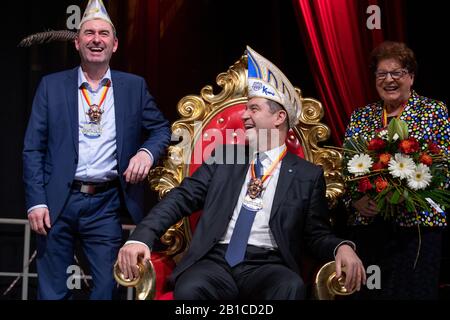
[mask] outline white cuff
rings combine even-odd
[[[342,245],[346,244],[352,247],[352,248],[356,253],[356,244],[353,242],[349,240],[345,240],[341,242],[336,246],[336,247],[333,252],[334,257],[336,257],[337,251],[338,248]]]
[[[38,204],[40,205],[36,205],[32,207],[27,210],[27,214],[28,214],[33,210],[39,208],[46,208],[48,209],[47,205],[43,204]]]
[[[149,250],[151,253],[151,250],[147,244],[143,242],[134,240],[129,240],[125,242],[124,246],[130,244],[141,244],[146,246]]]
[[[138,151],[143,151],[147,153],[149,155],[152,162],[152,166],[154,163],[154,158],[152,154],[148,149],[144,148],[141,148],[137,151],[140,152]]]

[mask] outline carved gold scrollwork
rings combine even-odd
[[[342,156],[340,152],[332,149],[319,147],[318,143],[327,140],[330,134],[329,128],[324,124],[320,122],[324,114],[322,105],[318,100],[310,98],[301,98],[302,104],[302,110],[300,116],[299,123],[294,131],[304,147],[305,158],[314,163],[322,166],[327,186],[326,194],[329,206],[332,207],[336,205],[338,198],[344,193],[344,182],[341,173],[341,164]],[[301,90],[296,88],[297,93],[301,96]]]
[[[158,192],[160,199],[164,197],[166,193],[172,189],[180,184],[182,180],[182,171],[181,152],[179,148],[171,146],[168,151],[168,158],[163,160],[163,167],[157,167],[151,170],[148,177],[151,189]]]
[[[322,166],[323,169],[327,187],[326,191],[326,195],[328,202],[330,208],[335,206],[338,200],[344,191],[344,181],[341,172],[341,164],[342,156],[340,152],[333,150],[325,149],[320,152],[316,155],[315,163]]]
[[[169,256],[173,256],[182,252],[186,245],[186,238],[182,226],[184,222],[181,221],[176,224],[167,230],[165,234],[161,238],[161,243],[169,247],[165,250],[165,254]]]
[[[175,128],[179,122],[184,124],[188,122],[201,121],[210,110],[209,105],[205,104],[205,101],[199,96],[194,95],[190,95],[181,99],[178,103],[177,109],[183,120],[180,120],[174,123]]]
[[[201,95],[204,100],[213,105],[218,105],[222,104],[228,100],[241,98],[247,96],[247,56],[245,55],[231,66],[227,72],[221,73],[217,76],[216,81],[218,85],[222,88],[222,91],[216,95],[213,94],[213,87],[209,85],[205,86],[201,91]]]

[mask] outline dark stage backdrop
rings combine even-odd
[[[118,30],[119,48],[112,61],[113,68],[136,73],[145,77],[164,114],[172,122],[177,119],[176,103],[186,94],[198,94],[203,86],[209,84],[214,85],[217,74],[224,71],[242,55],[247,44],[271,60],[284,72],[294,85],[301,88],[304,95],[318,98],[319,89],[313,79],[311,69],[297,20],[292,0],[229,0],[225,1],[203,0],[110,0],[105,3]],[[1,116],[0,135],[2,152],[0,178],[1,218],[25,218],[21,156],[24,133],[30,112],[34,92],[41,77],[45,74],[75,67],[78,62],[77,53],[71,43],[57,42],[30,48],[18,48],[17,44],[25,35],[50,29],[59,30],[66,29],[67,7],[74,4],[84,8],[88,1],[60,0],[49,2],[27,2],[13,1],[3,5],[1,24],[3,32],[3,40],[0,52],[1,76]],[[448,13],[440,0],[414,1],[404,1],[404,21],[407,42],[416,53],[419,63],[419,73],[416,80],[415,89],[420,93],[449,103],[448,86],[448,55],[444,49],[448,31]],[[22,269],[23,232],[21,227],[0,225],[0,271],[17,271]],[[20,281],[8,296],[1,296],[13,278],[0,278],[0,299],[20,299]],[[450,270],[449,240],[447,236],[442,270]],[[156,195],[149,191],[147,203],[149,209],[156,201]],[[443,282],[450,283],[449,271],[442,274]],[[35,281],[31,281],[30,297],[34,297]],[[360,77],[367,79],[370,75],[364,72]],[[444,287],[442,292],[448,296]]]

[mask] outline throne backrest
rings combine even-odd
[[[200,95],[190,95],[181,99],[178,104],[178,108],[181,118],[172,125],[172,132],[174,136],[180,138],[180,143],[170,147],[168,157],[163,160],[163,166],[157,167],[150,172],[149,178],[152,189],[159,192],[161,198],[169,191],[180,184],[183,178],[192,174],[211,153],[215,146],[219,144],[245,144],[245,138],[243,124],[241,116],[244,111],[247,100],[247,56],[243,55],[227,72],[219,74],[217,78],[217,85],[223,89],[215,95],[211,86],[206,86],[201,90]],[[330,207],[334,205],[344,189],[341,173],[341,154],[336,150],[317,146],[319,142],[326,140],[329,136],[329,128],[320,122],[323,116],[323,109],[320,102],[311,98],[302,98],[300,89],[296,88],[297,94],[301,97],[302,107],[298,125],[290,130],[286,140],[287,148],[293,153],[323,167],[327,186],[326,194]],[[170,228],[161,239],[162,243],[168,245],[167,255],[175,255],[183,252],[186,246],[190,241],[201,213],[197,212],[186,218]]]

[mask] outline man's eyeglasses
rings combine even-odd
[[[409,73],[406,69],[399,69],[401,70],[397,70],[389,72],[383,71],[379,71],[375,72],[375,76],[377,80],[385,80],[389,74],[391,75],[392,79],[397,80],[401,79],[404,76]]]

